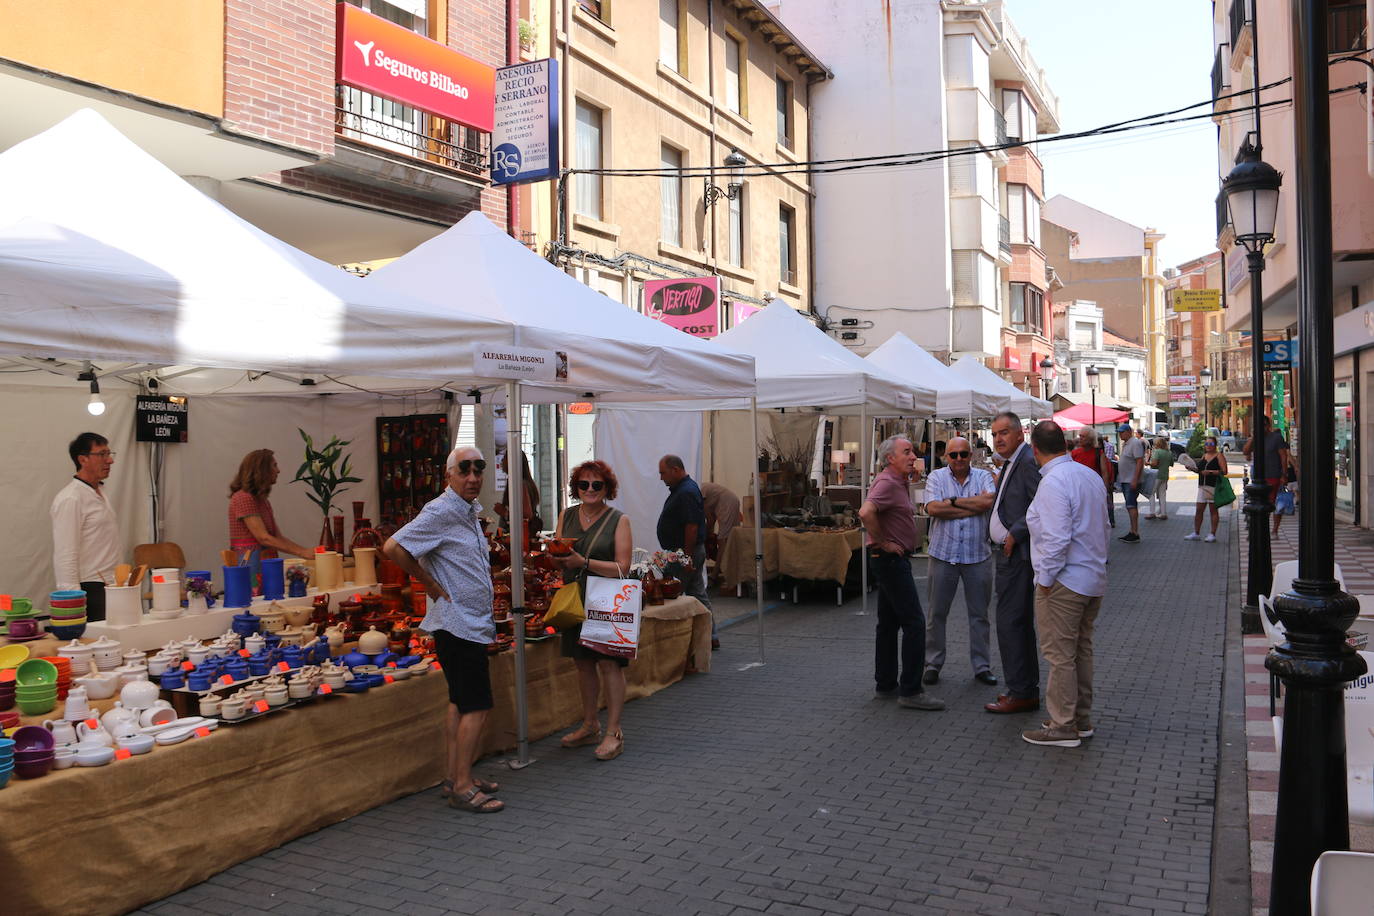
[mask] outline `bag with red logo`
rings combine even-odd
[[[588,576],[586,580],[586,592],[584,604],[586,619],[582,626],[579,644],[600,653],[630,659],[636,658],[642,610],[642,583],[636,579],[622,579]]]

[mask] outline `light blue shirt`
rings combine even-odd
[[[932,557],[949,563],[968,564],[980,563],[990,556],[988,537],[988,511],[978,515],[959,519],[947,519],[931,518],[928,553]],[[962,485],[947,466],[931,473],[927,479],[925,490],[926,504],[946,501],[951,497],[971,497],[995,491],[996,486],[992,474],[985,469],[971,468]]]
[[[1102,497],[1102,481],[1098,474],[1065,454],[1052,459],[1040,468],[1042,479],[1026,516],[1030,537],[1032,565],[1037,586],[1049,587],[1058,582],[1081,596],[1098,597],[1105,595],[1107,586],[1108,522],[1106,502]]]
[[[427,631],[444,630],[461,639],[484,644],[494,641],[496,632],[492,615],[493,595],[487,542],[477,518],[482,507],[475,501],[468,503],[450,487],[423,507],[417,516],[393,536],[451,596],[433,601],[420,627]]]

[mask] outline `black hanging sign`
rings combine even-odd
[[[187,398],[178,396],[163,396],[139,394],[136,399],[136,442],[184,443],[188,441],[189,406]]]

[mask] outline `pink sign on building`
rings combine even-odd
[[[707,277],[670,280],[649,280],[644,283],[645,314],[693,336],[702,337],[713,337],[720,333],[719,296],[719,277]]]
[[[733,300],[730,302],[731,310],[731,319],[730,328],[736,327],[756,312],[763,310],[761,308],[748,303]]]

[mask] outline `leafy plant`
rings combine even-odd
[[[1200,422],[1195,425],[1187,446],[1187,451],[1190,456],[1195,459],[1200,459],[1204,452],[1203,442],[1205,437],[1204,425]]]
[[[305,459],[291,482],[304,482],[313,492],[306,495],[320,508],[324,516],[328,518],[335,497],[347,489],[344,484],[360,482],[361,478],[349,476],[351,456],[343,455],[343,448],[351,443],[346,440],[339,440],[336,435],[321,449],[316,450],[311,436],[302,429],[297,428],[305,444]]]
[[[1212,401],[1209,405],[1209,412],[1213,421],[1219,420],[1225,412],[1227,405],[1225,401]]]
[[[519,41],[520,45],[525,48],[532,47],[535,37],[535,30],[533,24],[526,19],[520,19],[517,24]]]

